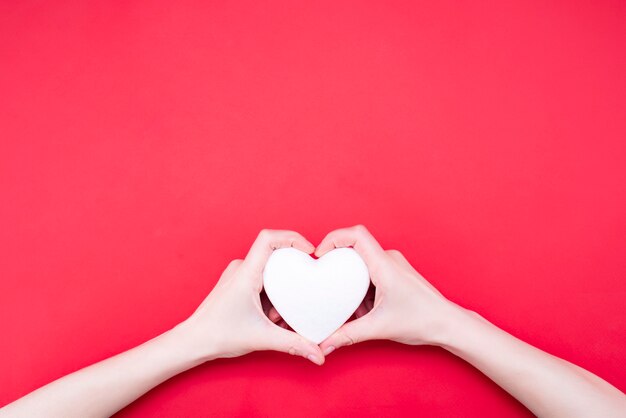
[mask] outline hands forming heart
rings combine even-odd
[[[397,250],[384,250],[364,226],[358,226],[334,231],[327,235],[317,248],[297,232],[264,230],[258,236],[245,259],[232,261],[222,275],[214,289],[191,317],[180,326],[186,328],[196,354],[204,360],[237,356],[257,350],[275,350],[302,356],[319,365],[323,364],[326,355],[339,347],[373,339],[386,339],[412,345],[440,343],[449,320],[460,308],[445,298],[418,273]],[[263,303],[261,296],[264,286],[270,303]],[[316,260],[310,256],[313,252],[320,259]],[[356,319],[345,323],[353,314]]]
[[[234,260],[227,267],[213,290],[189,318],[170,330],[139,346],[55,381],[19,399],[0,410],[0,416],[109,416],[157,384],[185,370],[212,359],[238,356],[257,350],[275,350],[302,356],[319,365],[323,364],[326,356],[339,347],[373,339],[385,339],[412,345],[428,344],[440,346],[475,366],[539,416],[586,416],[623,417],[626,409],[626,396],[616,388],[588,371],[546,353],[508,334],[475,313],[464,309],[446,299],[416,271],[398,250],[384,250],[362,225],[334,231],[327,235],[317,248],[298,233],[290,231],[262,231],[243,260]],[[353,313],[355,320],[346,322]]]

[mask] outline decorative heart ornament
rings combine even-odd
[[[288,325],[299,334],[317,344],[323,341],[347,321],[362,301],[369,286],[369,273],[366,265],[356,251],[350,248],[341,248],[333,250],[316,260],[302,251],[292,248],[276,249],[270,257],[264,269],[263,276],[264,286],[267,296],[275,308]]]

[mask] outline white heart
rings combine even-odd
[[[293,248],[285,248],[274,251],[267,262],[263,274],[264,288],[269,299],[275,308],[288,325],[299,334],[317,344],[323,341],[347,321],[357,308],[363,299],[369,286],[369,273],[366,265],[356,251],[350,248],[341,248],[333,250],[316,260],[305,253]]]

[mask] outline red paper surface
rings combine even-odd
[[[229,2],[10,2],[0,6],[0,406],[58,377],[132,347],[168,329],[190,314],[210,290],[230,259],[243,257],[260,228],[297,229],[316,244],[332,229],[357,223],[366,224],[385,248],[398,248],[445,296],[480,313],[504,329],[549,352],[587,368],[626,390],[626,221],[626,42],[625,3],[620,1],[517,2]],[[209,363],[166,382],[121,412],[119,416],[276,416],[317,415],[528,416],[526,409],[467,364],[439,349],[372,342],[339,350],[320,368],[293,356],[265,353]]]

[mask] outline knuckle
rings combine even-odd
[[[231,268],[240,266],[243,261],[242,259],[234,259],[230,261],[228,265],[228,268]]]
[[[296,355],[300,355],[302,352],[302,348],[306,345],[305,340],[304,338],[298,335],[295,335],[291,340],[289,346],[289,351],[288,349],[289,354]]]
[[[352,337],[344,331],[341,331],[340,334],[341,339],[344,345],[349,346],[347,345],[352,345],[358,342],[357,339],[358,338]]]
[[[284,245],[282,245],[280,240],[276,240],[275,239],[268,241],[269,247],[273,250],[275,250],[280,248]]]
[[[401,255],[401,252],[395,249],[390,249],[385,251],[388,255],[394,256],[398,256]]]

